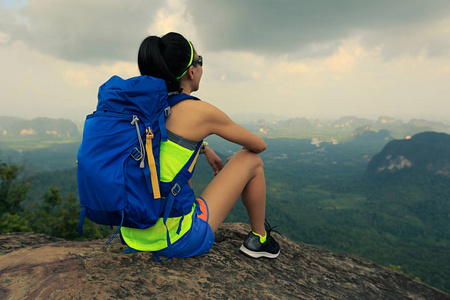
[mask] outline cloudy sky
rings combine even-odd
[[[194,43],[197,50],[204,58],[204,72],[200,91],[195,94],[231,115],[250,113],[275,114],[288,117],[333,118],[351,115],[375,119],[380,116],[390,116],[403,119],[422,118],[450,122],[450,0],[310,0],[226,0],[0,0],[0,115],[18,116],[26,118],[43,117],[68,118],[78,122],[95,109],[98,87],[114,74],[126,78],[139,75],[136,63],[137,51],[141,41],[148,35],[162,35],[170,31],[180,32]]]

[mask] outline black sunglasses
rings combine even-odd
[[[197,64],[200,64],[200,66],[203,66],[203,60],[202,56],[199,56],[199,58],[197,60],[193,61],[191,65],[194,66]]]

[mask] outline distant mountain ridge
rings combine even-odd
[[[252,131],[264,137],[271,138],[277,137],[300,138],[318,138],[322,140],[330,140],[334,138],[340,141],[352,139],[358,135],[362,135],[366,132],[387,131],[392,138],[401,139],[408,137],[421,132],[429,131],[442,132],[450,134],[450,124],[419,119],[413,119],[407,122],[390,117],[380,117],[376,120],[351,116],[347,116],[334,120],[309,119],[304,117],[287,119],[274,115],[268,115],[248,114],[246,115],[237,115],[233,117],[235,121]],[[80,131],[75,123],[67,119],[37,118],[30,120],[16,117],[0,116],[0,137],[46,137],[69,138],[80,136]],[[386,136],[386,132],[381,133]],[[263,117],[258,119],[258,116]]]
[[[80,136],[80,134],[75,123],[67,119],[36,118],[31,120],[26,120],[21,118],[11,117],[2,117],[0,119],[0,137],[42,137],[71,138]]]
[[[291,137],[296,138],[314,135],[331,137],[333,135],[337,138],[350,138],[354,136],[363,129],[373,131],[388,130],[393,138],[405,138],[421,132],[432,131],[450,133],[450,124],[446,124],[422,119],[413,119],[405,123],[401,120],[389,117],[380,117],[375,121],[364,118],[360,118],[352,116],[348,116],[333,120],[326,120],[302,118],[296,118],[278,121],[268,121],[262,118],[253,124],[247,124],[247,127],[253,131],[268,137]]]

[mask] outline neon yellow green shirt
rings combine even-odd
[[[154,226],[144,229],[140,229],[124,227],[121,228],[122,237],[129,247],[142,251],[157,251],[165,248],[168,246],[166,237],[167,233],[167,229],[163,222],[163,218],[159,218]],[[195,151],[184,147],[168,139],[166,142],[162,142],[160,148],[160,163],[161,167],[160,174],[160,180],[163,182],[171,182],[178,173],[188,161]],[[195,202],[190,213],[185,215],[181,226],[180,234],[176,234],[182,217],[177,217],[169,218],[166,223],[169,233],[170,240],[172,244],[181,238],[184,234],[188,232],[192,224],[192,217],[195,207]],[[169,136],[174,136],[181,140],[182,138],[168,131]]]

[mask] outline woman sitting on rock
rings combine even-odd
[[[174,199],[182,207],[188,207],[180,230],[178,226],[179,218],[174,218],[172,227],[169,217],[168,224],[174,257],[187,257],[204,254],[210,250],[214,241],[214,234],[231,210],[240,195],[247,210],[251,226],[251,230],[240,249],[245,254],[254,258],[264,257],[275,258],[280,254],[280,246],[270,234],[271,226],[265,226],[266,187],[262,160],[258,154],[267,149],[263,139],[235,123],[223,112],[207,102],[196,99],[185,99],[172,107],[166,122],[168,141],[161,143],[160,157],[161,181],[171,181],[186,163],[185,158],[190,156],[200,141],[212,134],[215,134],[242,147],[236,154],[228,158],[225,166],[214,151],[204,143],[202,151],[214,172],[214,178],[199,197],[195,197],[191,187],[187,185]],[[138,56],[138,65],[141,74],[163,79],[166,83],[169,94],[182,93],[189,95],[199,89],[203,71],[203,58],[197,54],[192,43],[177,33],[169,33],[161,37],[149,36],[141,44]],[[123,239],[132,248],[143,251],[151,251],[157,254],[167,255],[166,227],[160,222],[150,228],[144,229],[122,228],[121,233]]]

